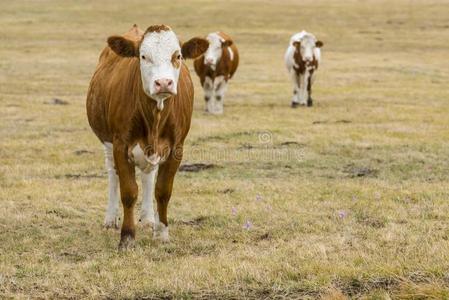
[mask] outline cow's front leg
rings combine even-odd
[[[205,98],[206,106],[206,112],[212,112],[214,109],[214,98],[213,100],[214,92],[214,88],[213,90],[214,84],[213,79],[209,77],[205,77],[204,83],[203,86]]]
[[[105,163],[108,175],[108,187],[109,191],[108,196],[108,204],[105,217],[104,224],[105,228],[113,228],[118,229],[119,225],[119,197],[118,190],[119,180],[116,171],[113,155],[113,147],[111,143],[104,143],[105,159]]]
[[[309,107],[313,106],[313,100],[311,96],[312,94],[312,85],[314,77],[314,73],[312,69],[308,78],[307,87],[308,95],[307,102],[307,106]]]
[[[177,171],[182,158],[182,148],[179,149],[172,152],[176,153],[176,155],[172,153],[167,160],[167,161],[160,165],[157,178],[156,187],[157,213],[153,233],[153,239],[158,240],[165,242],[169,242],[168,219],[167,214],[168,204],[171,196],[174,178]]]
[[[140,222],[142,226],[153,226],[155,222],[155,213],[153,207],[153,203],[155,196],[154,194],[155,190],[156,179],[158,171],[158,166],[152,168],[148,173],[142,172],[141,176],[142,182],[143,196],[141,209],[140,214]]]
[[[291,107],[294,108],[298,107],[299,105],[299,96],[300,86],[299,77],[293,69],[291,72],[291,77],[293,85],[293,95],[291,103]]]
[[[299,78],[299,82],[300,86],[299,91],[299,104],[304,106],[307,105],[308,93],[307,89],[308,83],[309,74],[308,71],[305,71],[305,73],[300,75]]]
[[[123,221],[121,231],[121,238],[118,249],[125,250],[134,246],[135,234],[134,209],[138,193],[138,187],[135,178],[135,171],[134,164],[128,160],[128,149],[127,145],[120,141],[114,141],[113,149],[114,159],[120,183],[120,191],[123,208]]]
[[[223,112],[224,101],[224,97],[227,87],[227,81],[225,77],[223,76],[217,76],[215,79],[214,83],[215,99],[215,109],[212,113],[218,114],[222,114]]]

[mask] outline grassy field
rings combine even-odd
[[[0,1],[0,298],[258,298],[288,298],[449,299],[449,8],[448,1],[222,1],[129,1],[102,1]],[[119,232],[102,228],[107,199],[107,182],[102,147],[88,126],[85,110],[85,98],[89,81],[107,37],[127,30],[135,22],[142,28],[162,22],[171,26],[182,40],[221,29],[234,37],[241,54],[241,65],[226,94],[224,116],[206,115],[198,78],[194,76],[196,100],[192,126],[186,145],[185,163],[210,163],[215,167],[198,172],[178,172],[169,211],[171,242],[165,245],[151,241],[151,229],[138,229],[136,250],[118,253]],[[323,60],[314,89],[315,107],[294,109],[289,108],[292,87],[282,61],[290,35],[303,29],[311,31],[324,42]],[[53,97],[67,101],[69,105],[53,105]]]

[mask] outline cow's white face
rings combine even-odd
[[[219,60],[221,59],[222,53],[223,42],[225,41],[219,34],[215,33],[210,33],[206,38],[209,43],[209,46],[204,56],[204,63],[209,66],[214,70]]]
[[[116,54],[122,57],[139,59],[140,68],[142,83],[142,87],[145,94],[156,101],[158,109],[162,110],[164,105],[164,100],[177,93],[177,87],[183,58],[195,59],[204,53],[207,49],[209,44],[207,40],[196,37],[192,38],[180,46],[180,43],[174,32],[167,25],[153,25],[148,28],[140,42],[135,41],[122,36],[112,36],[108,38],[108,45]]]
[[[301,39],[300,44],[300,51],[302,58],[305,62],[309,62],[313,61],[314,50],[316,46],[316,38],[310,35],[306,35]]]
[[[180,71],[182,55],[179,41],[173,31],[169,30],[162,30],[158,31],[148,32],[144,35],[139,51],[139,55],[141,75],[144,92],[150,97],[158,101],[163,100],[171,96],[177,94],[177,87]]]

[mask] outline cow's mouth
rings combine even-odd
[[[205,65],[210,68],[210,69],[215,70],[216,66],[216,64],[214,63],[208,62],[210,63],[206,63]]]
[[[157,100],[165,100],[171,97],[176,95],[175,93],[168,91],[164,91],[162,92],[156,93],[152,95],[152,99],[153,98]]]
[[[158,96],[156,97],[163,98],[167,98],[174,95],[174,93],[170,92],[163,92],[155,94]]]

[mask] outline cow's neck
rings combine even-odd
[[[173,100],[173,96],[165,100],[162,109],[157,101],[146,97],[145,101],[141,102],[139,106],[139,111],[144,122],[145,130],[147,134],[145,139],[146,147],[149,151],[145,154],[150,155],[156,152],[160,147],[160,135],[164,128],[168,118],[171,108]]]

